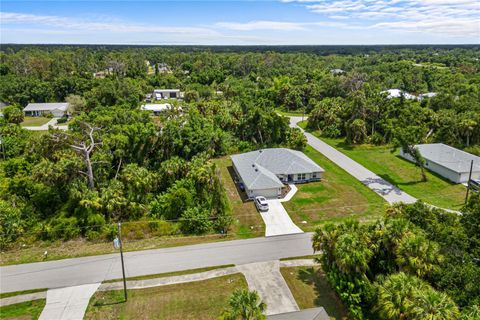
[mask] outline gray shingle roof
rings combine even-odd
[[[44,111],[59,110],[66,111],[68,107],[69,104],[66,102],[63,102],[59,103],[30,103],[22,110],[25,111]]]
[[[436,163],[440,165],[456,172],[461,173],[469,172],[470,170],[471,161],[473,160],[474,164],[473,171],[480,171],[480,157],[471,154],[463,151],[441,143],[435,144],[422,144],[416,145],[420,152],[423,157],[428,160]]]
[[[267,320],[329,320],[330,318],[322,306],[317,308],[311,308],[298,311],[291,312],[274,315],[267,316]]]
[[[322,172],[325,171],[302,152],[285,148],[271,148],[269,149],[263,149],[246,153],[231,156],[232,161],[246,186],[249,189],[261,189],[282,187],[283,183],[278,179],[276,175],[283,174],[290,174]]]

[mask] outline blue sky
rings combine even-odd
[[[0,43],[131,44],[192,44],[217,45],[234,44],[238,45],[259,44],[295,45],[300,44],[320,45],[343,44],[436,44],[480,43],[480,0],[300,0],[254,1],[69,1],[2,1],[0,5]]]

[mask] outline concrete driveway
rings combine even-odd
[[[281,200],[267,200],[269,207],[269,211],[260,212],[261,216],[265,223],[266,228],[265,235],[266,237],[282,235],[304,233],[299,227],[294,224],[281,202]]]

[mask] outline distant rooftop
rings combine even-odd
[[[57,110],[66,111],[68,107],[69,104],[66,102],[63,102],[59,103],[30,103],[22,110],[25,111],[48,111]]]
[[[158,112],[168,110],[172,108],[171,104],[167,103],[163,103],[165,104],[145,104],[141,106],[141,110],[151,111]]]
[[[178,92],[176,93],[180,92],[180,89],[155,89],[154,92],[155,93],[173,92]]]
[[[435,144],[422,144],[416,145],[420,152],[422,156],[432,162],[434,162],[456,172],[461,173],[469,172],[472,159],[474,162],[474,166],[473,171],[480,171],[480,157],[471,154],[466,152],[441,143]]]

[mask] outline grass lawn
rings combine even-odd
[[[44,291],[48,291],[47,290],[46,288],[42,288],[40,289],[33,289],[29,290],[19,291],[4,293],[0,293],[0,299],[1,299],[14,296],[26,294],[35,293]]]
[[[295,224],[296,224],[305,231],[313,231],[317,225],[330,221],[341,221],[347,218],[358,218],[363,221],[371,220],[381,215],[386,202],[379,196],[356,179],[315,150],[309,146],[303,152],[325,170],[324,178],[321,181],[297,185],[298,191],[296,195],[288,202],[284,202],[283,204]],[[304,221],[308,223],[301,223]]]
[[[143,276],[131,277],[126,278],[126,280],[130,281],[135,280],[142,280],[160,278],[190,274],[200,273],[202,272],[236,266],[233,264],[229,264],[227,265],[223,265],[208,267],[192,269],[179,271],[169,272],[164,273],[147,275]],[[118,282],[123,280],[123,278],[119,278],[119,279],[108,280],[102,282],[105,283]]]
[[[466,190],[463,185],[451,183],[440,176],[427,170],[427,182],[422,182],[420,169],[410,162],[398,156],[399,149],[392,153],[390,146],[376,146],[368,145],[350,146],[345,144],[343,139],[322,138],[322,140],[329,144],[364,166],[384,179],[390,182],[409,194],[430,204],[441,207],[452,209],[458,209],[463,205]]]
[[[24,117],[24,121],[21,124],[21,126],[40,126],[46,124],[49,120],[50,122],[51,118],[41,117]]]
[[[348,319],[348,311],[328,283],[320,267],[287,267],[285,268],[281,268],[280,270],[290,289],[300,309],[304,309],[316,307],[323,307],[331,318],[336,320],[343,319]]]
[[[225,188],[233,210],[233,215],[235,219],[232,232],[235,233],[238,238],[246,238],[260,236],[264,236],[265,228],[264,223],[253,202],[254,201],[245,201],[244,196],[242,199],[242,193],[234,182],[233,177],[234,173],[231,160],[229,156],[225,156],[214,160],[220,170],[221,178],[223,184]]]
[[[84,319],[170,319],[174,320],[187,319],[217,319],[228,305],[228,300],[233,291],[238,288],[248,288],[245,279],[240,273],[207,280],[145,289],[128,290],[128,302],[123,302],[123,291],[117,291],[97,292],[91,299]]]
[[[41,299],[39,300],[35,300],[11,305],[0,307],[0,319],[7,319],[14,320],[12,319],[21,320],[36,320],[40,315],[46,303],[46,299]]]

